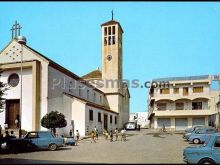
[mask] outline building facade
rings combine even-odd
[[[171,130],[183,130],[194,125],[209,125],[216,126],[217,122],[217,113],[216,104],[219,99],[219,91],[213,91],[210,86],[212,82],[212,77],[208,75],[202,76],[179,77],[156,79],[152,80],[152,82],[157,82],[158,86],[152,86],[149,91],[148,100],[148,118],[150,121],[150,128],[160,129],[165,125],[166,129]]]
[[[0,81],[9,85],[9,90],[6,91],[6,106],[4,110],[0,115],[0,123],[2,126],[7,124],[9,129],[16,129],[15,119],[19,119],[21,124],[21,128],[26,131],[41,130],[46,129],[41,126],[40,121],[44,115],[52,111],[57,111],[62,113],[66,116],[67,124],[66,128],[57,129],[58,133],[65,135],[69,134],[70,130],[78,130],[82,136],[91,132],[96,127],[100,132],[104,129],[108,130],[117,128],[122,128],[124,123],[128,121],[129,115],[129,103],[130,95],[127,86],[121,87],[114,86],[109,88],[104,84],[102,87],[97,87],[95,83],[89,83],[88,81],[92,76],[90,73],[81,77],[77,75],[28,46],[25,41],[24,43],[19,42],[17,35],[9,43],[0,53],[0,68],[2,71]],[[112,20],[101,26],[102,30],[102,43],[103,49],[108,49],[107,53],[102,52],[102,59],[106,59],[110,54],[112,60],[109,60],[103,63],[101,72],[99,69],[98,72],[102,75],[102,78],[115,79],[121,82],[122,78],[122,48],[114,45],[122,45],[122,41],[118,39],[122,37],[122,30],[119,22]],[[112,34],[108,36],[107,46],[104,40],[105,38],[104,28],[110,29]],[[121,70],[110,70],[112,66],[114,68],[117,66]]]

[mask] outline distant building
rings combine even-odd
[[[149,126],[150,121],[148,119],[148,112],[137,112],[135,113],[130,113],[129,121],[136,121],[137,123],[137,124],[141,125],[141,128],[148,128]]]
[[[153,128],[158,129],[162,128],[163,124],[165,125],[166,129],[173,130],[183,130],[194,125],[210,125],[214,126],[218,124],[219,119],[216,104],[219,100],[219,91],[213,91],[210,86],[212,81],[211,76],[207,75],[202,76],[178,77],[157,79],[151,80],[157,82],[169,82],[169,87],[167,88],[163,86],[153,87],[150,88],[148,98],[148,118],[150,121],[150,127]]]

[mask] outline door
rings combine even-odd
[[[19,122],[20,114],[20,100],[7,100],[6,103],[7,108],[6,111],[6,123],[8,124],[8,128],[18,128],[18,126],[19,125],[15,124],[15,121],[17,118]]]
[[[178,130],[184,130],[188,127],[188,123],[187,118],[176,118],[175,121],[175,129]]]
[[[166,128],[170,128],[171,126],[171,120],[168,118],[158,118],[157,120],[158,128],[162,128],[164,123],[165,127]]]
[[[104,129],[108,130],[108,115],[104,114]]]
[[[204,117],[200,117],[198,118],[193,118],[192,120],[192,124],[193,126],[198,125],[205,125],[205,118]]]

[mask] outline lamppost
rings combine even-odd
[[[26,44],[26,38],[23,36],[18,36],[17,39],[18,43],[20,43],[21,47],[21,55],[20,64],[21,62],[20,71],[21,78],[20,93],[20,110],[19,115],[20,113],[19,118],[19,138],[21,138],[22,134],[21,124],[22,114],[22,102],[23,96],[22,89],[23,85],[22,87],[23,81],[22,82],[23,72],[23,45]]]

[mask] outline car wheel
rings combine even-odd
[[[200,160],[198,164],[216,164],[213,160],[209,159],[202,159],[201,162]]]
[[[50,144],[49,147],[50,152],[51,151],[55,151],[57,149],[57,145],[53,143],[54,144]]]
[[[200,143],[200,140],[196,138],[197,139],[193,139],[193,143],[198,144]]]

